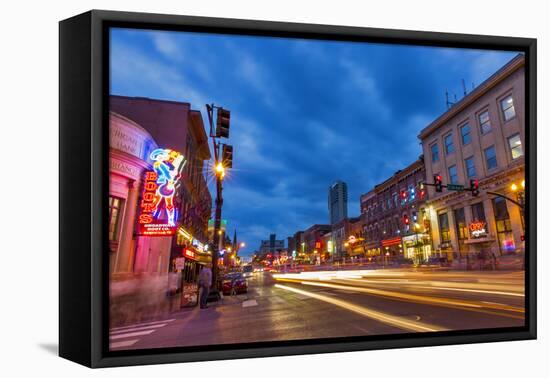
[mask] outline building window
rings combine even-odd
[[[469,178],[475,177],[476,176],[476,172],[474,158],[473,156],[469,157],[470,158],[465,159],[465,164],[467,176]]]
[[[433,144],[432,146],[431,144],[431,152],[432,162],[436,162],[439,161],[439,149],[437,144]]]
[[[500,197],[496,197],[493,201],[493,205],[495,218],[500,251],[503,252],[515,252],[515,245],[513,237],[510,219],[506,204],[506,200]]]
[[[462,126],[461,125],[460,131],[463,145],[467,145],[471,143],[471,129],[469,124],[467,123]]]
[[[453,184],[457,184],[458,182],[458,178],[457,169],[456,165],[455,165],[448,167],[450,183]]]
[[[446,243],[450,242],[451,238],[450,237],[450,233],[448,217],[447,213],[443,213],[438,215],[438,220],[440,232],[441,239],[441,243]]]
[[[500,101],[501,110],[503,115],[504,120],[507,121],[515,117],[516,114],[512,96],[510,95]]]
[[[124,202],[121,198],[109,196],[109,232],[108,236],[110,241],[116,241],[118,240],[122,207]]]
[[[497,167],[497,161],[495,148],[496,147],[492,146],[487,148],[484,151],[487,169],[489,170]]]
[[[472,217],[473,222],[486,222],[486,218],[485,215],[483,202],[481,202],[471,205]]]
[[[491,131],[491,124],[489,116],[489,112],[487,110],[478,115],[479,121],[481,134],[486,134]]]
[[[465,217],[465,213],[464,208],[459,208],[461,209],[455,209],[454,212],[454,216],[456,227],[457,234],[459,242],[460,242],[468,238],[468,227],[466,223]]]
[[[521,140],[519,134],[516,134],[508,138],[508,142],[512,158],[513,159],[519,158],[519,157],[523,156],[523,150]]]
[[[449,154],[454,152],[454,146],[452,138],[452,134],[448,134],[448,135],[444,137],[445,148],[446,154]]]

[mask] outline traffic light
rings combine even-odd
[[[220,108],[219,107],[217,113],[216,132],[216,136],[219,137],[229,138],[230,118],[230,111],[226,109]]]
[[[472,193],[473,196],[475,197],[479,195],[479,183],[477,179],[471,179],[470,182],[470,189]]]
[[[423,182],[420,182],[418,185],[418,190],[419,196],[422,200],[424,198],[426,193],[425,186]]]
[[[400,191],[400,197],[402,201],[406,201],[408,196],[408,193],[406,189],[404,189]]]
[[[226,168],[232,168],[233,154],[233,146],[224,144],[222,147],[222,163],[225,169]]]
[[[418,218],[417,213],[415,210],[412,214],[413,221],[416,222],[417,222]]]
[[[409,225],[410,221],[409,222],[409,218],[407,214],[404,214],[403,217],[403,221],[404,225]]]
[[[435,191],[438,192],[442,192],[442,179],[441,175],[437,174],[432,177],[434,177],[434,181]]]

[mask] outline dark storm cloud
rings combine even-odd
[[[327,189],[337,178],[347,182],[349,193],[349,215],[359,215],[359,196],[400,169],[414,161],[422,153],[417,136],[420,130],[445,110],[445,92],[462,94],[461,79],[470,87],[472,82],[477,85],[513,57],[515,53],[403,46],[195,34],[142,31],[117,30],[112,33],[111,93],[188,102],[204,113],[204,104],[213,102],[232,110],[231,144],[235,147],[234,167],[225,183],[223,217],[228,220],[230,234],[237,227],[239,238],[247,242],[250,253],[273,231],[282,239],[315,223],[327,223]]]

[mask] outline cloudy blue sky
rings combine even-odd
[[[223,217],[228,220],[228,230],[231,235],[236,227],[240,239],[248,243],[243,254],[251,254],[270,233],[284,238],[315,223],[328,223],[327,187],[337,179],[347,182],[349,194],[349,216],[359,215],[359,196],[417,158],[422,153],[417,136],[420,130],[445,110],[445,90],[460,97],[463,78],[469,87],[479,84],[515,56],[516,52],[506,52],[341,42],[170,32],[115,29],[111,33],[111,94],[190,102],[193,109],[201,110],[206,124],[204,105],[212,102],[231,110],[230,143],[234,145],[234,167],[225,183]]]

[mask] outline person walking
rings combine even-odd
[[[200,294],[200,308],[203,309],[207,308],[207,301],[211,286],[212,282],[212,277],[211,264],[208,264],[204,267],[203,267],[199,274],[199,279],[198,277],[199,282]]]

